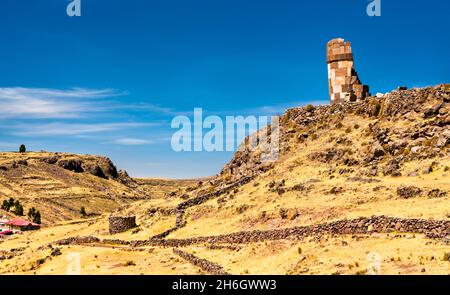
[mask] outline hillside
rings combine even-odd
[[[41,212],[43,224],[47,225],[51,223],[80,218],[80,208],[85,207],[86,213],[91,217],[110,212],[137,200],[150,198],[152,195],[159,196],[151,187],[157,187],[160,191],[162,186],[157,183],[147,185],[131,179],[125,171],[118,171],[109,158],[89,155],[78,155],[62,153],[35,152],[19,153],[5,153],[0,153],[0,202],[6,199],[13,198],[20,201],[23,205],[26,213],[28,209],[34,206]],[[179,186],[178,182],[163,182],[167,190],[172,190]],[[0,215],[14,216],[0,209]]]
[[[39,198],[57,200],[53,191],[63,198],[72,194],[94,203],[91,212],[101,212],[103,196],[108,195],[107,208],[118,209],[116,213],[137,216],[139,228],[110,236],[106,215],[74,224],[66,224],[16,236],[1,243],[0,248],[8,262],[0,265],[0,273],[65,273],[67,269],[66,255],[53,255],[48,243],[65,254],[75,252],[81,254],[81,273],[187,274],[206,273],[258,274],[367,274],[374,267],[381,274],[450,274],[450,84],[419,89],[397,90],[379,97],[370,97],[360,102],[288,109],[280,120],[280,158],[272,164],[260,161],[261,149],[251,150],[247,148],[237,153],[216,178],[199,181],[184,182],[184,186],[168,188],[166,181],[120,179],[108,173],[107,179],[92,175],[92,168],[80,173],[65,170],[59,165],[43,163],[44,154],[2,155],[0,163],[14,159],[18,167],[0,172],[0,196],[27,195],[23,202],[30,203]],[[44,181],[51,176],[64,184],[62,188]],[[17,157],[27,157],[28,165],[20,165]],[[133,199],[137,192],[153,196]],[[90,191],[92,195],[85,196],[84,191]],[[49,168],[43,172],[41,165]],[[71,206],[75,210],[80,203]],[[66,155],[60,161],[72,156]]]

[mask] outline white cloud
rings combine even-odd
[[[75,136],[79,135],[109,132],[117,131],[129,128],[143,127],[148,126],[155,126],[161,123],[109,123],[87,124],[54,123],[50,123],[48,124],[36,124],[16,125],[9,127],[16,130],[11,133],[21,136]]]
[[[116,144],[123,145],[144,145],[153,143],[149,140],[136,138],[119,138],[112,141]]]
[[[101,98],[113,97],[125,94],[116,91],[112,89],[92,89],[76,88],[64,90],[58,89],[38,88],[8,87],[6,88],[0,88],[0,118],[19,118],[23,119],[32,118],[77,118],[83,113],[97,111],[103,107],[94,100]]]

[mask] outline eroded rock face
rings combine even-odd
[[[49,157],[43,158],[42,161],[48,164],[52,165],[57,163],[59,159],[59,157],[57,156],[51,156]]]
[[[116,167],[110,159],[105,157],[95,157],[91,156],[76,158],[77,157],[65,158],[61,156],[56,155],[49,157],[43,158],[42,161],[46,163],[51,165],[55,164],[64,169],[78,173],[86,172],[98,177],[106,179],[115,179],[119,177],[119,174]]]
[[[87,165],[85,166],[86,172],[87,172],[95,176],[102,178],[107,178],[102,169],[100,166],[94,164],[92,165]]]
[[[64,169],[75,172],[79,173],[84,172],[84,169],[82,167],[82,161],[79,159],[63,159],[65,160],[60,160],[57,162],[58,166]]]
[[[109,219],[109,233],[112,234],[123,232],[133,228],[137,227],[136,221],[136,217],[134,216],[110,216]]]

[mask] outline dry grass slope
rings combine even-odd
[[[86,172],[76,173],[50,165],[44,170],[40,160],[30,157],[26,166],[0,172],[0,197],[13,195],[22,198],[26,204],[34,204],[37,197],[60,201],[72,210],[88,199],[91,212],[103,212],[111,209],[123,214],[135,214],[140,228],[109,236],[106,215],[67,223],[14,237],[0,243],[0,273],[65,273],[67,268],[66,255],[72,252],[80,253],[82,260],[81,273],[188,274],[206,272],[197,265],[210,264],[230,274],[364,274],[370,272],[375,259],[380,261],[379,272],[383,274],[450,274],[450,228],[440,229],[439,238],[433,238],[425,230],[405,231],[401,226],[350,233],[334,232],[301,236],[292,235],[282,239],[254,241],[236,244],[224,242],[185,243],[177,248],[194,260],[192,264],[176,255],[168,248],[149,238],[168,230],[176,224],[179,205],[188,200],[202,200],[181,213],[183,224],[165,236],[163,241],[183,240],[195,237],[208,237],[255,230],[263,231],[321,224],[376,215],[410,219],[434,220],[446,225],[450,220],[450,85],[441,85],[434,87],[393,92],[382,98],[370,98],[361,103],[291,109],[281,118],[281,156],[276,163],[260,163],[258,151],[245,150],[238,152],[217,178],[187,181],[149,180],[142,179],[122,181],[100,178]],[[75,218],[76,214],[62,206],[42,202],[42,210],[55,219]],[[78,245],[56,245],[61,238],[91,236],[110,241]],[[230,190],[220,191],[244,177],[251,177],[250,181]],[[18,159],[24,155],[3,154],[0,163]],[[50,248],[41,246],[49,244],[59,248],[63,255],[52,256]],[[92,194],[83,199],[81,192]],[[78,196],[73,201],[69,201],[72,195]]]

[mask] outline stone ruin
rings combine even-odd
[[[328,75],[329,85],[330,103],[334,104],[342,102],[356,102],[364,99],[370,95],[368,86],[362,84],[354,67],[354,60],[350,42],[346,42],[342,39],[338,38],[339,39],[334,39],[328,42],[327,47],[327,53]]]
[[[112,234],[123,232],[133,228],[137,227],[136,221],[136,217],[134,216],[110,216],[109,219],[109,233]]]

